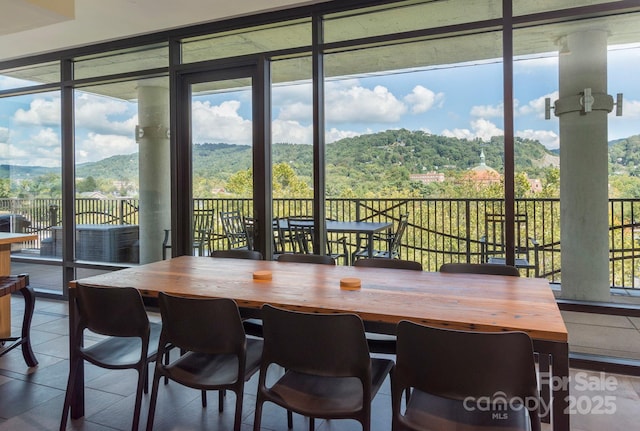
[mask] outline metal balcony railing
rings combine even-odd
[[[483,258],[482,243],[485,232],[485,214],[503,212],[503,201],[498,199],[381,199],[349,198],[345,199],[326,199],[327,218],[338,220],[377,221],[398,220],[401,214],[409,213],[409,223],[400,248],[400,257],[421,262],[427,271],[436,271],[441,264],[449,262],[480,262]],[[640,238],[640,199],[609,199],[609,232],[610,287],[639,288]],[[527,236],[536,240],[537,245],[539,275],[555,283],[561,282],[560,204],[559,199],[518,199],[515,203],[515,212],[527,216]],[[56,199],[0,199],[0,215],[13,215],[14,227],[38,234],[40,239],[24,246],[38,250],[44,238],[50,238],[54,227],[60,225],[62,202]],[[134,199],[76,199],[76,224],[138,224],[138,201]],[[248,216],[253,214],[252,199],[234,198],[194,198],[194,210],[220,212],[237,210]],[[313,215],[313,200],[303,198],[278,198],[273,200],[273,215],[281,218],[293,215]],[[215,216],[215,223],[211,228],[213,241],[210,246],[214,250],[227,248],[219,218]],[[348,235],[348,244],[354,248],[357,241],[355,235]]]

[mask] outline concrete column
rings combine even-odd
[[[139,244],[140,264],[153,262],[162,259],[162,245],[164,229],[169,229],[171,225],[170,150],[168,133],[169,127],[169,90],[165,79],[141,81],[138,86],[138,119],[137,138],[139,145]]]
[[[606,301],[610,299],[608,253],[609,244],[608,227],[608,132],[607,115],[611,109],[607,92],[607,32],[599,30],[587,30],[568,35],[559,55],[559,99],[555,105],[555,115],[559,116],[560,144],[560,165],[561,179],[560,183],[562,272],[561,284],[563,298],[595,301]],[[587,88],[591,89],[594,103],[590,113],[583,107],[585,97],[580,95]]]

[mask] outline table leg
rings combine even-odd
[[[25,362],[30,367],[38,366],[38,362],[31,347],[30,334],[31,323],[35,307],[35,293],[31,287],[28,286],[21,289],[20,291],[24,298],[25,304],[21,334],[21,344],[22,352]]]
[[[569,354],[568,343],[554,343],[555,350],[552,354],[552,366],[553,374],[559,378],[562,383],[558,388],[554,388],[553,397],[553,431],[570,431],[569,400]]]
[[[70,403],[71,419],[77,419],[84,416],[85,405],[84,388],[84,361],[81,359],[77,372],[74,386],[72,389],[72,398]],[[69,288],[69,326],[70,366],[76,362],[76,348],[78,342],[77,338],[78,336],[77,329],[78,313],[77,309],[75,289]]]
[[[548,355],[551,357],[551,375],[544,377],[549,380],[543,383],[543,389],[551,385],[551,419],[553,431],[570,431],[570,417],[568,409],[569,403],[569,354],[568,343],[534,340],[534,348],[541,356]]]
[[[369,258],[373,258],[373,244],[374,246],[373,239],[373,233],[369,233],[367,234],[368,250],[368,256]]]
[[[11,298],[9,294],[4,296],[0,297],[0,338],[11,338]],[[8,276],[10,273],[10,258],[11,244],[0,244],[0,276]]]

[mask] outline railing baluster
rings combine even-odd
[[[328,217],[344,220],[397,221],[401,213],[410,212],[410,225],[401,245],[402,256],[421,261],[427,270],[437,270],[440,264],[452,261],[478,262],[480,258],[480,238],[484,229],[484,213],[497,212],[505,208],[503,199],[428,199],[412,198],[394,199],[328,198],[327,203]],[[640,252],[640,221],[636,220],[640,199],[609,199],[610,283],[615,287],[637,288],[636,261]],[[515,199],[516,212],[527,214],[529,225],[527,234],[540,241],[540,273],[552,282],[560,282],[560,199],[550,198]],[[38,234],[37,245],[52,235],[51,227],[60,224],[62,203],[60,199],[29,199],[1,198],[0,207],[4,212],[21,216],[31,223],[30,230]],[[76,223],[138,224],[138,199],[100,199],[78,198],[75,203]],[[253,202],[251,198],[195,198],[193,208],[204,208],[216,211],[214,234],[222,234],[217,213],[237,209],[248,215],[252,214]],[[274,202],[274,216],[311,215],[313,200],[309,198],[276,198]],[[355,238],[350,238],[350,243],[355,243]]]

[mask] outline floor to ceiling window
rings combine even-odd
[[[56,235],[75,235],[75,257],[64,265],[126,265],[156,260],[175,251],[170,240],[195,231],[197,206],[191,199],[246,200],[245,217],[255,216],[256,184],[269,184],[273,197],[269,216],[315,216],[311,198],[326,201],[326,218],[344,220],[399,220],[401,214],[410,213],[409,228],[399,249],[402,257],[419,260],[432,271],[445,261],[483,261],[488,245],[487,214],[505,212],[512,183],[516,214],[526,212],[530,226],[524,236],[537,240],[538,263],[522,275],[541,276],[569,288],[568,268],[581,267],[560,258],[576,238],[587,237],[572,229],[589,230],[572,219],[561,227],[559,195],[581,202],[579,187],[566,174],[560,182],[562,135],[595,134],[564,120],[578,112],[555,104],[563,99],[590,100],[584,91],[594,85],[566,89],[567,76],[580,76],[579,52],[596,52],[605,72],[597,72],[615,103],[607,102],[607,153],[603,180],[596,181],[590,162],[581,163],[601,201],[610,205],[599,213],[605,229],[597,229],[607,277],[601,284],[620,288],[636,288],[635,230],[636,209],[627,200],[635,198],[636,163],[633,150],[636,91],[632,71],[637,69],[637,11],[627,3],[575,0],[559,3],[513,2],[513,18],[502,19],[504,1],[473,2],[409,0],[365,6],[333,2],[278,14],[219,22],[116,43],[119,49],[104,45],[60,53],[60,63],[27,59],[24,66],[7,68],[0,92],[2,105],[27,104],[13,120],[55,122],[58,128],[45,126],[38,138],[57,136],[60,153],[73,145],[73,163],[57,166],[59,176],[66,178],[61,166],[75,165],[75,200],[73,221],[81,228],[62,234],[63,205],[50,205],[32,223],[46,218],[52,229],[30,252],[55,263],[62,258]],[[184,112],[170,113],[171,97],[181,98],[175,78],[248,64],[264,66],[259,106],[225,98],[225,90],[194,87],[190,137],[197,138],[186,147],[168,126]],[[218,169],[206,171],[193,148],[209,145],[245,150],[226,130],[254,124],[257,107],[272,119],[258,148],[254,144],[248,157],[236,152]],[[137,232],[134,243],[93,254],[87,251],[83,225],[117,223]],[[504,148],[511,138],[504,110],[513,104],[515,177],[511,179]],[[169,215],[172,174],[175,191],[192,189],[189,204]],[[74,87],[72,109],[63,90],[57,118],[39,114],[50,110],[57,91]],[[513,42],[513,77],[503,62],[503,45]],[[606,33],[589,45],[581,36],[591,25]],[[215,234],[213,248],[225,246],[218,215],[213,215]],[[7,149],[15,149],[17,121],[3,135]],[[576,158],[603,151],[604,146],[586,147],[576,144]],[[59,117],[73,111],[73,131],[66,136]],[[600,117],[599,90],[594,94],[596,109],[576,120]],[[103,163],[125,160],[131,161],[108,173]],[[324,78],[316,99],[312,78],[318,74]],[[514,100],[505,102],[504,85],[513,84]],[[313,142],[325,145],[322,157],[314,159]],[[60,77],[60,64],[72,64],[68,76]],[[180,211],[188,211],[189,223],[174,219]],[[573,160],[570,144],[563,149],[564,160]],[[18,183],[30,189],[33,176]],[[254,164],[269,160],[257,174]],[[546,98],[551,119],[544,121]],[[513,22],[513,41],[505,29]],[[314,39],[311,23],[318,24]],[[621,105],[622,117],[614,116]]]
[[[29,91],[34,87],[59,81],[60,77],[58,61],[0,72],[0,90],[8,93],[15,92],[20,94],[0,98],[0,232],[33,233],[37,235],[37,240],[12,245],[12,273],[33,272],[31,283],[37,292],[61,291],[62,273],[59,266],[41,264],[48,257],[54,255],[55,251],[50,233],[52,228],[61,229],[59,212],[61,205],[61,135],[60,131],[61,103],[59,91]]]
[[[638,90],[630,71],[638,66],[638,42],[631,29],[638,14],[618,14],[600,18],[577,20],[570,18],[558,23],[522,27],[514,31],[514,97],[516,179],[516,198],[520,198],[520,210],[530,215],[530,235],[538,241],[540,276],[562,284],[564,293],[575,297],[579,291],[594,300],[609,300],[609,290],[606,286],[637,286],[635,273],[637,241],[634,235],[637,209],[633,200],[638,197],[635,185],[634,140],[638,132],[635,108]],[[602,254],[598,255],[579,253],[586,249],[602,250]],[[607,276],[595,283],[595,273]],[[588,285],[600,285],[588,294]],[[564,221],[560,219],[561,207]]]
[[[170,179],[166,174],[169,170],[170,155],[169,140],[169,87],[167,77],[132,77],[102,84],[105,75],[132,73],[141,70],[166,66],[168,52],[166,44],[153,45],[75,58],[73,65],[74,79],[93,79],[96,83],[77,86],[74,94],[75,188],[75,260],[80,261],[119,264],[149,263],[162,258],[164,231],[170,229]]]
[[[312,220],[314,215],[313,199],[314,195],[313,115],[312,64],[310,56],[298,56],[291,58],[274,59],[271,63],[272,122],[271,126],[272,136],[271,158],[272,162],[274,253],[299,251],[287,235],[285,219],[298,220]]]
[[[357,13],[338,14],[327,17],[324,23],[325,42],[342,41],[347,37],[369,37],[403,31],[433,31],[435,35],[419,37],[417,32],[407,41],[341,48],[338,42],[326,45],[324,60],[325,70],[325,122],[327,173],[327,198],[344,199],[332,209],[338,216],[367,221],[393,221],[397,227],[403,214],[409,214],[409,226],[398,250],[402,258],[421,261],[425,268],[435,270],[447,260],[480,262],[483,258],[481,246],[482,228],[478,227],[486,212],[501,211],[503,198],[502,51],[501,33],[472,28],[448,30],[443,26],[468,24],[466,19],[487,19],[499,17],[501,9],[491,2],[477,7],[476,14],[462,16],[451,13],[454,2],[406,2]]]

